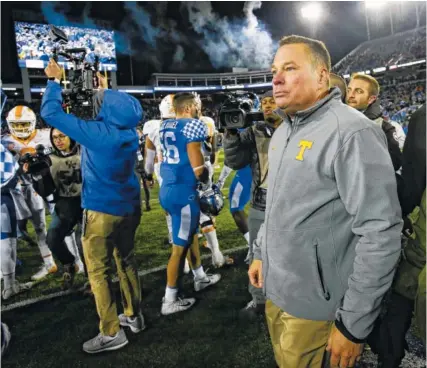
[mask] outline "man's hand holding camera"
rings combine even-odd
[[[58,65],[54,59],[50,59],[48,66],[45,69],[45,73],[48,78],[52,78],[56,80],[61,80],[63,76],[63,69]],[[108,79],[99,72],[97,72],[98,85],[100,89],[108,89]]]
[[[63,71],[61,67],[52,59],[51,58],[48,65],[45,69],[45,73],[48,78],[53,78],[59,80],[61,80],[63,73]]]
[[[100,89],[108,89],[108,79],[105,77],[99,72],[96,73],[98,80],[98,85]]]

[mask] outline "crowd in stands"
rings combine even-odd
[[[375,68],[400,64],[420,59],[425,58],[426,54],[426,28],[424,27],[409,32],[367,42],[358,49],[355,54],[347,56],[341,63],[334,68],[336,73],[342,75],[366,70]]]
[[[101,63],[116,63],[115,44],[112,32],[100,29],[86,29],[74,27],[62,27],[61,25],[60,29],[65,32],[68,38],[67,48],[86,48],[88,52],[86,56],[87,61],[93,62],[95,55],[99,56]],[[42,60],[47,62],[51,56],[55,45],[49,37],[49,25],[20,22],[16,22],[15,27],[16,41],[19,60]],[[59,61],[67,61],[63,56],[59,56]]]
[[[420,76],[415,73],[400,77],[390,76],[380,79],[381,91],[381,105],[383,109],[384,116],[405,125],[413,111],[426,101],[426,87],[425,80],[420,80]],[[143,121],[146,121],[160,118],[158,106],[161,99],[159,98],[149,99],[145,98],[140,100],[144,113]],[[219,112],[218,107],[211,98],[202,96],[203,106],[202,115],[212,117],[216,123],[219,118]],[[40,117],[39,113],[40,109],[40,101],[34,101],[28,105],[37,114],[37,128],[47,128],[47,126]],[[19,101],[8,100],[4,110],[8,111],[18,104],[23,102]]]
[[[383,88],[381,95],[381,105],[383,108],[383,116],[401,124],[405,127],[412,113],[416,111],[420,105],[426,101],[425,88],[425,83],[415,82],[408,82],[404,84],[389,85]]]

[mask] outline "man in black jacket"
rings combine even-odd
[[[381,126],[387,138],[388,148],[395,172],[399,170],[402,164],[402,156],[397,139],[396,130],[391,124],[385,121],[382,117],[380,102],[378,98],[380,89],[379,85],[376,79],[368,75],[360,74],[354,74],[352,77],[348,86],[346,100],[347,105],[352,107],[363,113],[368,118]]]
[[[405,337],[411,325],[411,321],[415,310],[414,320],[425,346],[426,327],[426,219],[426,106],[425,104],[412,115],[409,125],[408,132],[403,151],[402,177],[403,184],[401,188],[400,198],[403,217],[405,218],[414,211],[413,216],[413,233],[409,238],[394,281],[391,294],[386,305],[386,313],[378,319],[368,341],[373,351],[378,354],[378,367],[385,368],[399,368],[405,353],[406,344]],[[418,214],[414,209],[419,206]]]
[[[267,191],[268,163],[268,150],[271,138],[275,130],[283,120],[274,112],[277,107],[271,91],[267,91],[261,98],[261,108],[263,112],[265,122],[258,123],[240,132],[235,132],[227,130],[224,135],[223,142],[225,157],[225,164],[234,170],[238,170],[250,165],[252,170],[251,205],[248,221],[249,229],[249,265],[252,261],[253,257],[253,243],[264,220],[265,216],[265,211]],[[240,311],[240,316],[245,318],[252,319],[258,314],[264,311],[265,307],[265,298],[261,289],[255,288],[249,283],[249,291],[252,296],[252,300]]]

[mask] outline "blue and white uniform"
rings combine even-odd
[[[249,201],[251,196],[252,174],[251,168],[249,165],[244,168],[237,171],[233,180],[231,184],[229,193],[230,211],[232,213],[244,210],[244,208]]]
[[[17,225],[16,212],[12,196],[9,191],[14,189],[18,183],[18,178],[17,174],[19,166],[11,153],[0,143],[0,175],[1,197],[1,240],[12,238],[16,238],[17,234],[16,233]]]
[[[201,121],[194,119],[183,118],[181,119],[171,119],[163,121],[160,130],[160,140],[163,161],[160,168],[160,174],[163,180],[159,195],[160,203],[164,210],[168,212],[172,219],[172,230],[173,244],[181,246],[189,246],[198,227],[200,214],[199,195],[198,197],[197,186],[198,181],[195,175],[188,156],[187,149],[187,144],[194,142],[202,142],[206,139],[208,134],[206,125]]]

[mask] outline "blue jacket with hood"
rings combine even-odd
[[[138,101],[130,95],[120,92],[109,90],[104,90],[104,99],[95,121],[82,120],[71,114],[67,114],[63,111],[62,104],[61,88],[59,84],[53,81],[49,81],[42,101],[41,114],[46,123],[58,129],[71,138],[82,145],[81,165],[83,179],[82,194],[82,208],[118,216],[129,216],[140,209],[140,187],[134,169],[138,144],[138,136],[135,128],[142,117],[142,109]]]

